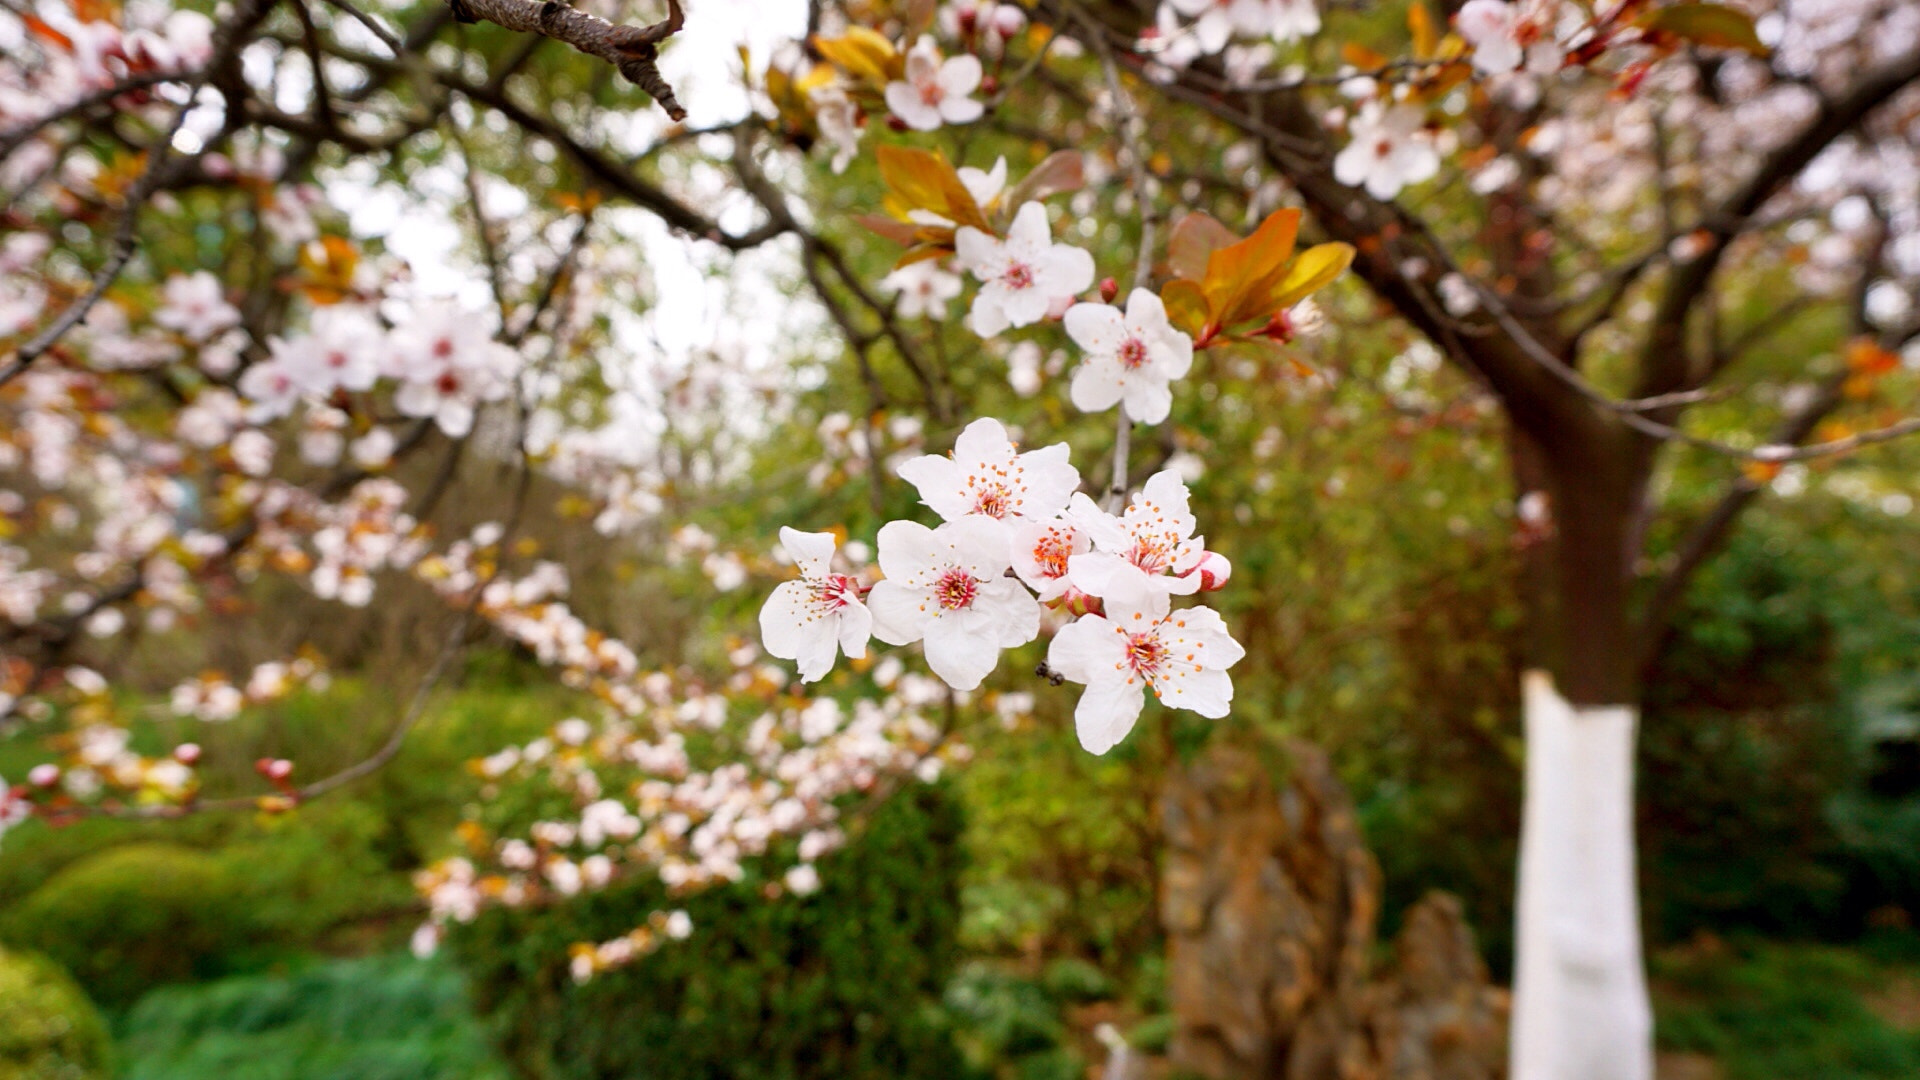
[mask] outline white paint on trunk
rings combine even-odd
[[[1510,1080],[1652,1080],[1652,1025],[1641,951],[1633,825],[1633,771],[1637,706],[1573,706],[1559,695],[1549,674],[1535,670],[1523,675],[1526,764],[1516,921],[1516,958]]]

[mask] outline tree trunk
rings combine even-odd
[[[1652,1076],[1651,1019],[1641,952],[1633,829],[1633,772],[1636,705],[1574,706],[1560,696],[1549,673],[1532,669],[1522,679],[1527,757],[1516,920],[1516,961],[1510,1071],[1515,1080],[1648,1080]]]
[[[1522,492],[1544,488],[1550,499],[1551,536],[1524,556],[1521,582],[1533,645],[1522,687],[1526,759],[1516,906],[1514,998],[1510,1068],[1514,1080],[1650,1080],[1652,1073],[1651,1015],[1641,949],[1634,833],[1633,779],[1639,691],[1637,658],[1629,602],[1650,464],[1649,448],[1614,425],[1601,423],[1513,440],[1515,477]]]

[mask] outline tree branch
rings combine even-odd
[[[657,68],[657,44],[682,29],[685,17],[679,0],[667,0],[668,17],[649,26],[619,26],[556,0],[447,0],[455,18],[463,22],[487,21],[518,32],[539,34],[567,44],[583,53],[597,57],[613,65],[624,77],[650,95],[677,122],[687,115]]]

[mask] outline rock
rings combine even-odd
[[[1284,783],[1274,783],[1275,770],[1246,750],[1217,747],[1171,779],[1161,806],[1168,849],[1161,894],[1162,920],[1168,934],[1169,996],[1179,1025],[1169,1050],[1173,1067],[1215,1080],[1482,1080],[1505,1075],[1505,995],[1490,984],[1456,900],[1436,894],[1410,908],[1390,966],[1377,973],[1370,970],[1380,895],[1379,871],[1360,834],[1351,801],[1320,750],[1297,742],[1285,745]]]

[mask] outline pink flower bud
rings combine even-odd
[[[184,743],[175,747],[172,753],[173,758],[180,763],[189,766],[196,764],[202,753],[201,747],[194,743]]]
[[[1062,610],[1075,617],[1091,614],[1105,615],[1103,601],[1098,597],[1084,592],[1076,588],[1069,587],[1054,603]]]
[[[276,759],[268,763],[265,771],[268,778],[276,782],[284,781],[290,777],[294,767],[291,761],[284,759]]]
[[[1198,573],[1200,577],[1200,588],[1203,592],[1219,590],[1227,584],[1231,575],[1231,565],[1228,559],[1216,552],[1207,551],[1189,573]]]
[[[1099,294],[1104,302],[1111,303],[1117,295],[1118,287],[1117,281],[1113,277],[1108,277],[1099,282]]]
[[[61,773],[60,767],[51,763],[43,763],[32,768],[28,773],[28,782],[36,787],[49,788],[58,783]]]

